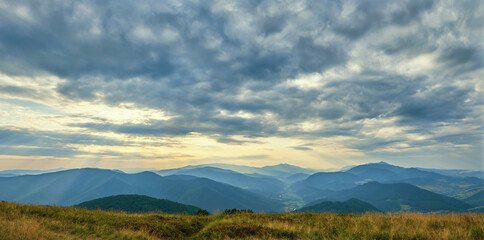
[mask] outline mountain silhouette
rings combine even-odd
[[[5,178],[0,178],[0,200],[13,201],[21,203],[50,204],[65,206],[75,205],[85,201],[113,195],[128,194],[138,194],[158,198],[162,198],[186,204],[194,205],[212,211],[216,209],[236,208],[249,209],[268,212],[277,211],[283,206],[278,202],[239,188],[204,178],[182,179],[165,178],[151,172],[145,172],[134,174],[129,174],[100,169],[76,169],[37,175],[29,175]]]

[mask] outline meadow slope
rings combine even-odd
[[[410,213],[406,214],[370,214],[358,215],[297,213],[253,214],[245,213],[232,215],[198,216],[155,214],[131,214],[62,207],[23,205],[4,202],[0,202],[0,239],[158,239],[313,239],[484,239],[484,216],[480,214],[447,214],[443,215]]]

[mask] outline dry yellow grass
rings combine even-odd
[[[422,214],[416,213],[394,214],[376,214],[354,215],[289,213],[271,214],[247,214],[221,215],[204,217],[181,215],[141,214],[130,214],[87,210],[72,208],[37,206],[24,205],[0,202],[0,239],[484,239],[484,214]]]

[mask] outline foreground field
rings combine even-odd
[[[230,239],[234,238],[239,239],[484,239],[484,214],[457,214],[435,215],[411,214],[376,214],[354,215],[320,214],[288,213],[274,214],[252,214],[246,213],[229,215],[203,216],[170,215],[160,214],[130,214],[99,211],[90,211],[82,209],[24,205],[0,202],[0,239]]]

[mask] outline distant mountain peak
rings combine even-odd
[[[299,167],[297,166],[286,163],[279,163],[281,164],[272,165],[264,166],[267,167],[278,167],[276,166],[285,167]]]
[[[351,168],[368,167],[375,167],[388,169],[405,168],[405,167],[400,166],[391,164],[383,161],[379,161],[381,162],[365,163],[367,164],[358,165]]]
[[[279,163],[281,164],[271,165],[270,165],[262,167],[263,168],[282,168],[299,169],[306,169],[304,168],[299,166],[286,163]]]
[[[281,163],[281,164],[266,166],[265,166],[261,168],[260,169],[272,171],[287,172],[294,172],[312,173],[317,172],[311,169],[308,169],[293,165],[286,163]]]

